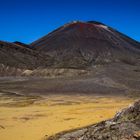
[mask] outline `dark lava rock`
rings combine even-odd
[[[140,140],[140,100],[139,100],[129,107],[117,113],[114,118],[109,120],[98,123],[99,124],[92,125],[88,127],[73,131],[69,132],[63,132],[47,139],[50,140]]]

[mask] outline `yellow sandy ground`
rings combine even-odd
[[[78,96],[75,97],[71,96],[51,96],[46,99],[42,101],[37,102],[34,104],[29,106],[23,107],[0,107],[0,140],[42,140],[45,135],[49,136],[65,130],[75,129],[76,128],[81,127],[101,121],[110,118],[119,110],[127,106],[135,100],[131,99],[121,98],[105,97],[107,98],[101,97]]]

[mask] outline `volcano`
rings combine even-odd
[[[0,64],[4,64],[4,66],[8,66],[23,69],[28,69],[33,70],[39,68],[60,68],[85,69],[92,68],[98,65],[102,65],[114,63],[119,62],[127,63],[132,65],[139,64],[140,56],[140,43],[119,32],[112,28],[104,24],[99,22],[93,21],[86,22],[74,21],[63,26],[57,29],[45,36],[39,39],[28,45],[17,41],[12,43],[0,41]]]
[[[112,28],[104,24],[99,22],[93,21],[85,22],[75,21],[73,22],[65,25],[59,28],[45,36],[34,42],[30,44],[30,46],[40,53],[44,54],[48,57],[46,66],[57,67],[76,68],[80,68],[91,67],[95,65],[121,61],[130,62],[130,64],[132,60],[134,62],[138,61],[136,60],[139,56],[140,52],[140,43],[119,32]]]

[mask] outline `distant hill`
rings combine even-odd
[[[35,59],[36,59],[36,52],[27,47],[23,46],[25,45],[20,44],[12,43],[1,41],[0,42],[0,64],[2,64],[8,66],[20,68],[30,68],[31,66],[31,69],[34,64],[35,65],[34,63],[33,65]]]

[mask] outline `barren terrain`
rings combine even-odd
[[[138,96],[132,97],[129,93],[113,95],[111,91],[108,95],[107,92],[111,90],[106,90],[102,93],[97,90],[93,90],[92,85],[90,90],[84,90],[84,84],[86,83],[90,85],[91,79],[86,79],[82,85],[83,80],[80,78],[76,79],[70,78],[65,79],[61,78],[40,78],[18,77],[1,77],[0,84],[1,91],[0,92],[0,139],[5,140],[40,140],[48,137],[54,135],[59,132],[78,128],[102,121],[103,120],[111,118],[114,114],[122,108],[127,106],[139,97]],[[100,85],[100,88],[106,84],[106,82],[101,84],[97,77],[96,85],[99,81]],[[75,89],[74,82],[78,85]],[[64,88],[66,85],[66,89]]]

